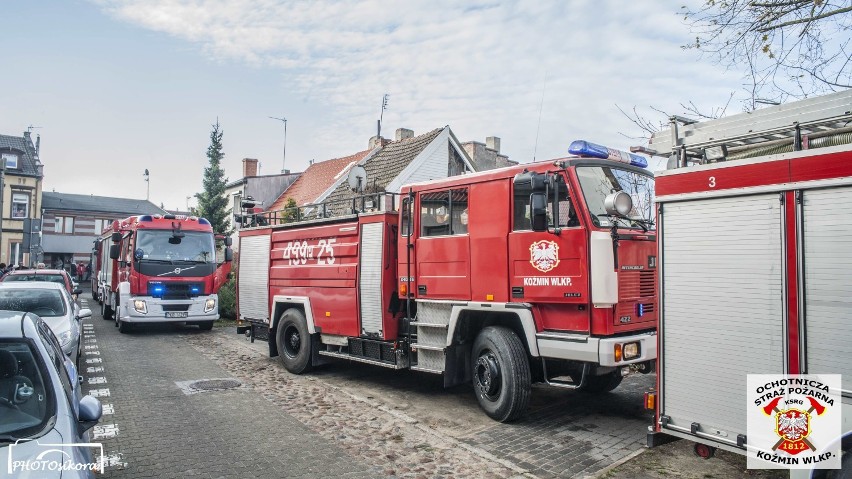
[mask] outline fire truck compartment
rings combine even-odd
[[[741,447],[746,434],[746,374],[784,373],[784,276],[781,205],[778,193],[665,203],[660,213],[660,244],[662,272],[660,335],[660,418],[662,429],[675,435],[689,435],[732,448]]]
[[[239,298],[238,307],[240,320],[247,321],[269,323],[269,256],[271,237],[267,229],[264,234],[240,237],[240,273],[238,277]]]

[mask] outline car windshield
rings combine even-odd
[[[65,278],[60,274],[39,274],[35,273],[31,274],[27,273],[28,274],[10,274],[4,277],[2,281],[5,282],[13,282],[18,281],[22,282],[41,281],[52,282],[65,285]]]
[[[186,231],[182,232],[183,237],[177,237],[170,231],[139,230],[137,234],[135,255],[138,259],[141,252],[141,260],[164,261],[185,261],[207,263],[215,263],[216,259],[213,234],[208,232],[192,232]]]
[[[23,340],[0,340],[0,442],[13,442],[18,439],[29,437],[39,432],[53,415],[51,395],[47,394],[45,385],[50,383],[43,362],[36,359],[37,353],[32,344]]]
[[[4,287],[0,289],[0,310],[22,311],[32,313],[42,317],[62,316],[66,316],[66,308],[65,303],[62,299],[62,291],[55,289],[14,289]]]
[[[654,217],[654,177],[649,174],[643,174],[630,170],[611,167],[593,166],[583,166],[577,168],[577,174],[582,191],[594,224],[599,227],[612,227],[612,219],[605,211],[604,200],[609,194],[619,191],[629,193],[633,201],[633,208],[628,215],[629,218],[643,221],[617,220],[620,227],[640,228],[644,225],[647,229],[654,229],[653,221]]]

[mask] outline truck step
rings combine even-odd
[[[399,364],[365,357],[355,356],[348,353],[328,351],[318,351],[318,355],[350,360],[363,363],[371,364],[393,369],[403,369],[407,366]]]

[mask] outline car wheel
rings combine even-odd
[[[518,336],[510,328],[491,326],[482,330],[475,339],[472,352],[472,377],[474,388],[479,404],[489,417],[500,422],[507,422],[518,418],[526,409],[529,403],[531,388],[531,376],[527,354]]]
[[[283,313],[279,321],[276,332],[276,344],[280,358],[285,368],[293,374],[300,374],[311,370],[311,338],[309,334],[305,317],[301,311],[290,308]]]
[[[117,319],[117,325],[120,333],[125,334],[129,333],[131,330],[131,324],[125,321],[121,321],[120,319]]]
[[[203,321],[198,323],[199,329],[204,331],[208,331],[213,329],[214,321]]]

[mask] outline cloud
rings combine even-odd
[[[708,107],[724,102],[738,83],[723,72],[679,49],[688,34],[674,7],[663,2],[581,1],[456,2],[447,0],[394,2],[390,1],[154,0],[95,0],[99,7],[116,19],[192,43],[213,60],[279,69],[302,96],[333,113],[314,133],[314,146],[325,151],[308,152],[305,157],[330,158],[367,145],[361,131],[351,131],[352,124],[368,124],[378,116],[378,102],[383,93],[391,93],[390,109],[384,114],[388,123],[422,132],[449,123],[463,141],[499,135],[513,160],[562,156],[571,140],[581,136],[597,142],[626,142],[618,133],[632,127],[614,106],[655,106],[675,113],[680,103],[691,100]]]

